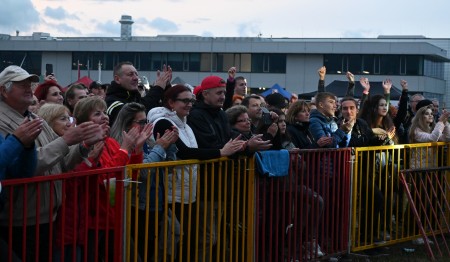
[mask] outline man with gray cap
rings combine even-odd
[[[51,224],[55,221],[58,209],[62,201],[62,185],[60,180],[53,183],[40,183],[38,188],[35,184],[28,184],[25,192],[23,187],[15,187],[12,193],[14,205],[12,211],[9,202],[5,203],[4,209],[0,214],[0,237],[8,242],[9,226],[12,226],[12,243],[8,243],[17,254],[22,254],[22,235],[26,229],[26,261],[31,261],[37,259],[41,261],[48,261],[50,257],[49,247],[53,241],[50,232]],[[60,138],[44,120],[42,124],[42,130],[35,140],[37,151],[37,165],[34,175],[41,176],[64,173],[71,170],[87,156],[90,147],[104,138],[104,128],[91,122],[85,123],[78,126],[72,125]],[[28,111],[28,107],[33,101],[33,93],[30,85],[40,79],[36,76],[15,65],[6,67],[0,74],[0,133],[5,136],[9,134],[13,134],[22,122],[24,117],[37,118],[34,114]],[[36,230],[39,230],[39,239],[36,240]],[[12,216],[12,224],[9,220],[10,212]],[[35,249],[39,242],[39,250]],[[26,228],[23,228],[22,224],[26,224]],[[10,191],[6,187],[4,191]],[[10,192],[5,192],[8,196]],[[29,200],[24,203],[24,199]]]

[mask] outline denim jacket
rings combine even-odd
[[[159,168],[159,182],[157,186],[156,181],[156,168],[151,168],[149,174],[147,169],[142,169],[139,179],[139,191],[138,195],[139,199],[139,209],[144,210],[146,206],[147,186],[147,181],[150,175],[150,202],[149,206],[151,211],[156,211],[156,206],[155,202],[156,198],[156,188],[158,188],[158,210],[162,210],[162,205],[164,201],[164,188],[163,184],[164,180],[164,169]],[[150,163],[166,161],[171,161],[176,160],[176,155],[177,149],[174,143],[165,150],[161,146],[156,144],[151,150],[144,147],[144,158],[143,163]]]

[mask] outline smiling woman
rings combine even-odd
[[[151,135],[151,127],[147,125],[142,128],[134,127],[123,133],[122,140],[120,144],[113,138],[108,136],[102,141],[94,145],[90,152],[88,160],[76,167],[75,171],[122,166],[129,164],[133,164],[142,163],[143,157],[142,149],[145,142]],[[99,250],[107,250],[110,257],[113,257],[113,250],[112,241],[105,239],[108,230],[111,237],[114,233],[114,223],[116,216],[120,216],[123,214],[116,214],[114,208],[110,208],[115,205],[115,198],[111,198],[109,184],[116,180],[109,174],[102,174],[98,177],[90,177],[89,187],[88,191],[95,195],[98,191],[100,201],[98,205],[90,205],[88,208],[88,249],[88,261],[102,260],[106,253],[100,252],[98,259],[94,257],[95,251],[95,239],[99,238]],[[109,129],[109,119],[106,113],[106,104],[104,100],[97,96],[93,96],[80,100],[76,105],[74,111],[74,116],[79,124],[90,121],[101,126],[105,129]],[[100,230],[96,232],[97,225],[100,225]],[[109,246],[105,245],[109,242]],[[85,203],[81,200],[80,203]]]

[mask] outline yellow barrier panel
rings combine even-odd
[[[205,161],[192,160],[180,161],[171,161],[127,166],[127,176],[131,181],[126,189],[125,242],[125,261],[129,261],[131,257],[137,258],[137,253],[143,261],[253,261],[254,181],[254,172],[253,163],[244,157],[238,159],[223,158]]]
[[[358,251],[372,248],[376,246],[393,244],[410,240],[420,237],[419,232],[410,209],[405,193],[400,184],[399,177],[400,170],[415,168],[432,168],[449,164],[449,160],[446,156],[447,143],[426,143],[390,146],[370,147],[355,148],[355,157],[352,200],[351,245],[351,251]],[[447,200],[449,195],[447,191]]]

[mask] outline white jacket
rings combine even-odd
[[[430,147],[428,148],[411,148],[410,168],[430,168],[437,167],[438,163],[438,147]],[[445,141],[446,142],[450,141],[450,127],[448,122],[445,123],[439,122],[435,125],[433,132],[429,133],[417,127],[414,131],[414,139],[416,143],[439,142]]]
[[[189,192],[191,192],[191,203],[196,201],[197,175],[198,165],[186,165],[184,168],[180,167],[175,168],[175,175],[170,173],[168,181],[169,181],[167,195],[169,204],[170,203],[174,202],[188,204],[189,202]],[[169,121],[179,129],[179,137],[186,146],[192,148],[198,148],[197,142],[194,134],[192,130],[186,122],[187,118],[180,119],[176,113],[164,107],[158,107],[150,110],[147,116],[148,121],[155,125],[159,120],[164,119]],[[184,198],[182,203],[182,188],[184,188]],[[190,191],[189,185],[191,181],[192,188]],[[173,199],[173,191],[175,191],[175,199]],[[192,174],[190,181],[190,170]],[[183,170],[184,172],[184,178],[183,175]]]

